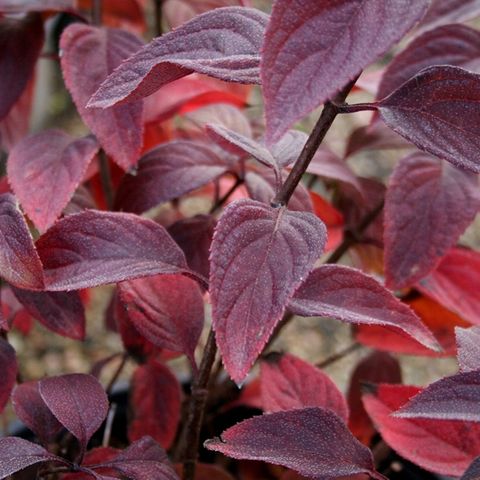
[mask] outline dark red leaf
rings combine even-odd
[[[467,470],[463,475],[460,480],[479,480],[480,478],[480,457],[479,457],[475,460],[474,460]]]
[[[17,363],[15,351],[11,345],[0,336],[0,370],[2,373],[2,377],[0,383],[0,413],[3,411],[10,398],[11,392],[15,384],[17,375]]]
[[[241,200],[228,205],[217,225],[212,244],[211,256],[210,292],[212,304],[213,324],[225,367],[232,378],[237,382],[242,381],[282,316],[288,302],[296,289],[307,275],[322,252],[325,244],[326,231],[322,222],[312,214],[304,212],[292,212],[283,207],[275,209],[251,200]]]
[[[286,134],[282,136],[280,140],[271,146],[272,155],[280,166],[285,167],[296,161],[304,147],[308,138],[307,134],[298,130],[288,130]]]
[[[410,336],[431,349],[438,350],[439,346],[433,335],[421,322],[411,309],[400,301],[373,278],[353,268],[335,265],[324,265],[314,270],[307,279],[296,292],[289,305],[289,309],[295,314],[303,316],[322,316],[334,318],[348,323],[385,326],[392,327]]]
[[[266,136],[269,143],[277,141],[293,123],[333,96],[368,65],[390,49],[424,14],[428,3],[424,0],[365,0],[358,2],[345,1],[332,2],[325,0],[278,0],[274,3],[271,19],[267,28],[261,66],[262,85],[265,101],[267,128]]]
[[[88,137],[77,139],[59,130],[49,130],[29,136],[15,146],[8,157],[7,169],[9,181],[25,212],[41,232],[48,229],[62,213],[82,179],[89,163],[97,152],[99,147],[94,138]]]
[[[212,11],[196,17],[182,26],[154,40],[126,61],[102,84],[89,103],[89,107],[104,108],[123,102],[137,100],[153,93],[165,84],[194,72],[198,72],[224,80],[242,83],[259,83],[259,53],[268,16],[260,11],[255,9],[236,7],[227,7]]]
[[[371,392],[364,396],[364,405],[385,442],[403,457],[428,470],[445,475],[460,476],[468,466],[480,453],[480,425],[458,421],[396,418],[390,414],[397,410],[421,390],[417,387],[398,385],[380,385]]]
[[[100,383],[93,376],[84,374],[69,374],[61,376],[46,378],[39,382],[39,391],[42,398],[48,408],[62,425],[77,438],[83,451],[85,450],[89,440],[102,424],[108,412],[108,399]]]
[[[390,179],[385,202],[385,229],[384,233],[385,251],[385,264],[386,284],[392,288],[399,289],[413,284],[434,269],[439,261],[457,241],[459,237],[470,224],[480,209],[480,192],[477,175],[456,168],[441,160],[436,159],[422,153],[415,153],[398,163]]]
[[[59,221],[37,241],[38,251],[45,267],[45,277],[48,290],[72,290],[162,273],[167,274],[180,272],[186,269],[186,262],[183,253],[163,227],[150,220],[131,214],[94,211],[87,212],[69,216]]]
[[[88,189],[84,186],[80,185],[74,193],[70,201],[63,211],[63,213],[65,216],[77,213],[80,213],[86,210],[93,209],[98,209],[92,195]]]
[[[417,146],[418,148],[450,162],[454,165],[478,173],[480,172],[480,137],[478,133],[480,122],[480,110],[478,106],[480,99],[480,76],[457,67],[447,66],[435,66],[423,70],[378,104],[381,117],[390,128]]]
[[[197,463],[196,467],[195,476],[195,480],[234,480],[234,478],[224,469],[217,465]],[[182,478],[183,472],[183,464],[176,464],[175,469],[180,478]]]
[[[69,11],[74,9],[75,5],[75,0],[0,0],[0,12],[12,14],[13,13],[22,13],[34,11]]]
[[[77,23],[67,27],[62,34],[60,46],[62,52],[61,63],[64,79],[82,119],[96,136],[102,146],[118,165],[127,171],[137,163],[142,145],[142,119],[143,105],[141,101],[128,106],[119,106],[107,110],[86,108],[87,101],[100,85],[103,80],[126,58],[143,46],[141,40],[127,31],[109,28],[100,28]]]
[[[477,370],[480,370],[480,327],[462,328],[457,327],[455,331],[457,343],[457,356],[459,365],[461,371],[466,372]]]
[[[140,159],[138,169],[134,175],[126,175],[121,183],[117,192],[115,205],[116,209],[137,213],[141,213],[159,204],[179,197],[206,184],[224,173],[228,168],[228,163],[224,162],[207,144],[185,140],[179,140],[160,145],[146,154]]]
[[[2,234],[0,241],[0,275],[11,284],[23,289],[43,289],[44,284],[42,266],[40,259],[36,251],[27,225],[23,216],[19,210],[18,205],[13,195],[7,193],[0,195],[0,227]]]
[[[320,407],[328,409],[337,414],[342,420],[347,421],[348,417],[348,408],[342,393],[338,389],[333,381],[319,369],[308,363],[290,354],[277,354],[273,353],[266,357],[261,364],[261,389],[263,408],[265,412],[272,412],[295,409],[306,407]]]
[[[324,222],[327,228],[327,232],[328,236],[325,248],[326,252],[333,250],[339,246],[343,239],[344,235],[344,218],[341,212],[340,212],[321,196],[310,190],[310,197],[311,197],[314,209],[314,213]]]
[[[259,460],[288,467],[312,479],[326,480],[357,473],[367,472],[377,479],[385,478],[375,472],[371,452],[354,438],[337,415],[327,409],[315,408],[306,408],[274,413],[255,417],[240,423],[223,432],[219,439],[208,440],[205,444],[207,448],[237,459]]]

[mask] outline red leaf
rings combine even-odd
[[[47,328],[60,335],[77,340],[83,340],[85,337],[85,311],[80,296],[78,292],[37,292],[18,289],[12,286],[12,290],[17,299],[25,308],[29,314],[40,322]]]
[[[457,327],[455,331],[457,343],[457,354],[459,366],[461,371],[465,372],[477,370],[480,370],[480,327],[462,328]]]
[[[71,374],[55,377],[45,378],[39,382],[39,392],[46,405],[61,424],[79,440],[82,451],[85,451],[88,441],[101,425],[108,412],[108,399],[101,385],[93,376],[84,374]]]
[[[450,162],[454,165],[478,173],[480,172],[480,142],[478,132],[480,121],[480,110],[478,106],[480,99],[480,76],[457,67],[445,66],[438,66],[425,69],[407,82],[378,104],[381,117],[390,128],[417,146],[418,148]]]
[[[460,476],[465,470],[474,458],[480,454],[480,425],[465,422],[396,418],[390,414],[397,410],[419,391],[417,387],[397,385],[380,385],[375,391],[364,396],[364,405],[379,431],[384,441],[400,455],[427,470],[446,475]]]
[[[328,237],[325,249],[326,252],[333,250],[341,243],[344,233],[344,219],[342,213],[334,207],[322,197],[313,191],[309,191],[311,197],[314,209],[314,213],[324,222],[327,228]]]
[[[385,209],[385,228],[384,235],[386,284],[392,288],[398,289],[412,285],[431,271],[439,261],[456,242],[459,237],[474,219],[476,214],[480,209],[480,193],[477,176],[453,167],[447,163],[421,153],[416,153],[403,159],[396,167],[391,177],[386,196]]]
[[[480,457],[476,458],[472,463],[468,468],[468,469],[461,478],[460,480],[478,480],[480,477]]]
[[[297,291],[289,305],[289,309],[295,314],[303,316],[322,316],[334,318],[348,323],[387,326],[398,330],[414,338],[421,343],[431,349],[438,350],[439,346],[434,337],[409,307],[401,302],[373,278],[353,268],[335,265],[324,265],[314,270]]]
[[[0,382],[0,413],[3,411],[10,398],[11,392],[16,382],[17,372],[17,363],[15,351],[11,345],[7,341],[0,337],[0,370],[2,373],[2,378]]]
[[[225,367],[230,375],[237,383],[243,380],[277,324],[281,319],[287,304],[296,289],[309,272],[323,251],[326,233],[323,223],[313,215],[305,212],[291,212],[284,207],[275,209],[251,200],[240,200],[227,207],[217,225],[212,244],[211,256],[210,292],[212,304],[213,324]]]
[[[38,251],[45,267],[45,276],[48,290],[72,290],[162,273],[169,274],[183,271],[187,267],[183,253],[163,227],[152,221],[130,214],[93,211],[86,212],[69,216],[59,221],[37,241]]]
[[[111,447],[98,447],[87,451],[82,462],[82,467],[94,465],[114,459],[121,451]],[[71,473],[62,476],[62,480],[91,480],[92,476],[96,474],[99,480],[111,480],[118,477],[109,476],[105,476],[105,472],[111,475],[115,475],[115,471],[113,469],[99,468],[96,473],[89,469],[89,473]],[[101,471],[102,475],[97,475]]]
[[[46,231],[62,213],[82,179],[89,163],[98,151],[98,143],[91,137],[76,139],[59,130],[50,130],[29,136],[15,146],[10,153],[7,165],[7,170],[10,183],[24,210],[40,231]]]
[[[259,53],[268,16],[258,10],[238,7],[227,7],[212,11],[196,17],[182,26],[154,40],[122,64],[100,87],[90,100],[89,107],[104,108],[123,102],[137,100],[153,93],[165,84],[195,72],[206,74],[224,80],[242,83],[259,83],[258,73]]]
[[[194,352],[203,327],[204,315],[204,304],[200,289],[194,280],[178,275],[159,275],[123,282],[118,285],[120,298],[131,322],[138,331],[152,343],[158,347],[181,352],[186,354],[195,365]]]
[[[348,417],[348,408],[342,394],[331,379],[319,369],[308,363],[290,354],[277,354],[273,353],[266,357],[261,364],[261,389],[263,408],[265,412],[272,412],[309,407],[320,407],[328,409],[337,414],[342,420],[347,421]]]
[[[34,11],[69,11],[74,9],[75,5],[75,0],[0,0],[0,12],[9,14],[18,13],[24,13]]]
[[[122,61],[141,47],[142,43],[138,37],[126,31],[108,28],[100,28],[76,23],[67,27],[62,34],[60,45],[62,53],[61,64],[65,82],[72,96],[78,111],[83,120],[96,136],[104,149],[114,160],[117,164],[125,170],[129,169],[137,163],[142,145],[142,120],[143,104],[138,102],[128,106],[120,106],[107,110],[86,108],[87,101],[96,90],[100,84]]]
[[[480,283],[480,253],[478,252],[459,248],[455,248],[450,251],[441,261],[437,268],[417,284],[417,288],[426,295],[432,298],[450,310],[457,313],[465,319],[472,323],[480,325],[480,295],[478,287]]]
[[[210,464],[197,463],[195,473],[195,480],[234,480],[234,478],[225,470],[219,466]],[[179,477],[182,478],[183,472],[183,464],[176,464],[175,469]]]
[[[115,208],[136,213],[141,213],[159,204],[182,196],[204,185],[223,174],[227,170],[229,165],[224,161],[206,144],[187,140],[178,140],[157,146],[141,158],[135,175],[126,175],[118,188]]]
[[[44,284],[42,266],[40,259],[36,251],[27,225],[23,216],[19,210],[17,203],[14,196],[10,194],[2,194],[0,197],[0,228],[2,232],[0,239],[0,275],[11,284],[23,289],[43,289]]]
[[[255,417],[240,423],[223,432],[220,438],[206,441],[205,447],[237,459],[259,460],[288,467],[312,479],[325,480],[362,472],[368,473],[378,479],[385,478],[375,472],[371,452],[354,438],[337,415],[329,410],[318,408],[307,408],[273,413]]]
[[[267,28],[261,66],[262,85],[265,101],[267,128],[266,136],[269,143],[278,140],[290,125],[333,96],[367,66],[387,51],[422,17],[426,10],[427,2],[423,0],[364,0],[360,2],[342,1],[333,3],[325,0],[277,0],[274,5],[270,22]]]

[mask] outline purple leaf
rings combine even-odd
[[[320,480],[327,480],[358,473],[368,473],[374,478],[380,479],[385,478],[374,471],[373,459],[370,450],[355,439],[338,416],[329,410],[318,408],[307,408],[273,413],[255,417],[237,424],[224,432],[219,439],[208,440],[205,444],[206,448],[220,452],[230,457],[238,459],[259,460],[288,467],[309,478]]]
[[[76,23],[67,27],[62,34],[60,46],[62,52],[61,65],[65,82],[72,96],[78,111],[83,120],[96,136],[104,149],[123,170],[128,170],[137,163],[143,141],[142,137],[143,119],[142,121],[143,103],[137,102],[128,106],[120,106],[106,110],[86,108],[86,103],[102,82],[122,61],[140,48],[143,44],[138,37],[124,30],[108,28],[100,28]]]
[[[397,289],[412,285],[436,267],[440,260],[457,241],[459,237],[474,219],[480,208],[480,193],[477,175],[456,168],[445,162],[421,153],[415,153],[400,161],[392,174],[386,196],[384,224],[385,260],[386,285]]]
[[[268,16],[257,9],[237,7],[225,7],[200,15],[178,28],[154,40],[126,61],[102,84],[89,103],[89,107],[106,108],[121,102],[136,100],[150,95],[164,85],[194,72],[202,73],[219,79],[241,83],[259,83],[259,53]]]
[[[457,357],[461,372],[467,372],[476,370],[480,370],[480,327],[465,328],[456,327],[455,331],[457,347]]]
[[[463,475],[460,480],[479,480],[480,478],[480,457],[477,457],[468,468],[466,472]]]
[[[305,145],[308,138],[307,134],[298,130],[288,130],[286,134],[281,137],[279,141],[272,145],[270,151],[280,166],[285,167],[296,161],[300,155]]]
[[[160,145],[146,154],[140,159],[138,169],[135,175],[126,175],[118,189],[116,197],[116,208],[135,213],[141,213],[159,204],[179,197],[206,184],[221,175],[228,169],[228,165],[206,144],[187,140],[179,140]]]
[[[85,311],[80,296],[78,292],[37,292],[19,289],[11,286],[13,293],[29,314],[40,322],[47,328],[60,335],[77,340],[83,340],[85,337]]]
[[[225,367],[230,375],[237,383],[243,380],[277,324],[281,319],[288,301],[307,275],[323,251],[326,238],[326,229],[322,222],[312,214],[304,212],[292,212],[283,207],[275,209],[251,200],[240,200],[229,205],[218,222],[211,248],[210,292],[212,304],[213,324]]]
[[[183,253],[163,227],[154,222],[132,214],[92,211],[69,216],[58,222],[36,242],[38,251],[45,267],[45,277],[48,290],[73,290],[163,273],[168,274],[180,272],[186,270],[186,261]]]
[[[19,210],[17,203],[14,196],[10,194],[2,194],[0,197],[0,228],[2,232],[0,239],[0,275],[11,284],[23,289],[43,289],[44,284],[42,266],[40,259],[36,251],[27,225],[23,216]]]
[[[91,436],[96,432],[103,422],[108,412],[108,399],[100,383],[93,376],[84,374],[71,374],[55,377],[45,378],[39,382],[39,391],[42,398],[48,408],[61,424],[79,440],[83,452]]]
[[[0,370],[2,373],[2,377],[0,383],[0,413],[3,411],[10,398],[11,392],[16,382],[17,372],[18,369],[15,351],[11,345],[7,341],[0,337]]]
[[[434,337],[409,307],[398,299],[374,279],[358,270],[349,267],[334,265],[323,265],[313,271],[307,279],[296,292],[288,307],[293,313],[302,316],[322,316],[334,318],[346,322],[356,324],[378,325],[396,329],[414,338],[427,347],[436,350],[440,349]]]
[[[267,28],[261,65],[261,74],[267,121],[267,143],[272,143],[279,139],[293,123],[333,96],[367,66],[387,51],[422,17],[428,4],[426,0],[366,0],[353,2],[345,0],[334,2],[323,0],[278,0],[274,4],[271,19]]]
[[[471,372],[458,373],[452,376],[441,379],[431,384],[411,399],[395,413],[395,417],[410,418],[422,418],[444,420],[457,420],[469,422],[480,422],[480,403],[478,400],[480,397],[480,371],[469,371]]]
[[[59,130],[48,130],[28,137],[18,143],[12,150],[8,158],[7,169],[9,181],[25,212],[41,232],[48,229],[61,214],[73,195],[75,190],[81,182],[89,163],[97,153],[99,146],[93,137],[86,137],[78,140]]]
[[[390,128],[414,144],[420,149],[446,160],[459,167],[480,173],[480,137],[479,133],[480,113],[478,106],[480,99],[480,76],[457,67],[445,66],[437,66],[425,69],[407,82],[378,104],[381,117]]]
[[[75,0],[0,0],[0,12],[9,14],[16,13],[24,13],[34,11],[70,11],[74,9],[75,5]]]

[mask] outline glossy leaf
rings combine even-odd
[[[385,202],[385,269],[387,286],[398,289],[411,285],[434,269],[441,257],[457,242],[459,237],[470,224],[480,209],[480,192],[477,176],[454,167],[445,162],[421,153],[416,153],[403,159],[396,167],[390,179]]]
[[[457,67],[445,66],[435,66],[423,70],[378,104],[381,117],[390,128],[414,144],[420,149],[446,160],[459,167],[478,173],[480,172],[480,138],[479,134],[480,112],[478,105],[480,98],[480,76]]]
[[[3,411],[10,398],[11,392],[16,382],[17,371],[18,369],[15,351],[11,345],[7,341],[0,337],[0,370],[2,373],[2,378],[0,382],[0,413]]]
[[[219,79],[243,83],[259,83],[259,53],[268,16],[256,9],[236,7],[225,7],[198,16],[175,30],[155,39],[136,54],[130,57],[126,62],[104,81],[89,103],[89,107],[102,108],[110,107],[121,102],[137,100],[153,93],[164,85],[194,72],[202,73]]]
[[[69,11],[74,9],[75,5],[75,0],[0,0],[0,12],[12,14],[13,13],[24,13],[34,11]]]
[[[324,265],[314,270],[307,279],[296,292],[289,305],[289,309],[292,313],[303,316],[326,316],[350,323],[359,324],[387,326],[410,336],[431,349],[439,349],[438,343],[430,332],[409,307],[401,302],[373,278],[353,268],[335,265]]]
[[[109,28],[100,28],[76,23],[67,27],[62,34],[60,45],[62,51],[61,66],[65,82],[72,96],[78,111],[83,120],[96,136],[104,149],[123,170],[128,170],[137,163],[142,145],[142,119],[143,105],[141,101],[128,106],[119,106],[107,110],[86,108],[87,101],[100,85],[100,84],[122,61],[140,48],[143,44],[138,37],[126,31]]]
[[[277,141],[293,123],[333,96],[367,66],[391,48],[425,13],[428,3],[423,0],[374,0],[329,2],[325,0],[277,0],[274,4],[264,43],[261,67],[262,86],[265,102],[267,129],[266,135],[268,144]]]
[[[459,23],[467,21],[480,15],[480,0],[432,0],[431,5],[421,23],[419,27],[421,30],[425,30],[434,28],[437,26],[450,23]]]
[[[348,417],[348,408],[342,393],[338,389],[333,381],[319,369],[308,363],[290,354],[273,354],[268,355],[262,362],[260,377],[263,408],[265,412],[272,412],[295,409],[306,407],[320,407],[328,409],[337,414],[342,420],[347,421]]]
[[[375,473],[371,452],[354,438],[337,415],[328,410],[319,408],[306,408],[273,413],[255,417],[240,423],[223,432],[219,439],[208,440],[205,444],[207,448],[237,459],[259,460],[288,467],[312,479],[326,480],[357,473],[366,472],[379,479],[384,477]]]
[[[45,267],[45,277],[48,290],[72,290],[162,273],[169,274],[183,271],[186,267],[185,257],[180,249],[171,238],[164,228],[152,221],[130,214],[93,211],[86,212],[69,216],[58,222],[37,241],[37,249]]]
[[[292,212],[284,208],[274,209],[253,200],[240,200],[228,206],[217,224],[211,248],[210,292],[212,304],[213,324],[225,367],[232,378],[238,383],[243,380],[277,324],[281,319],[287,304],[296,289],[307,275],[323,251],[326,233],[323,223],[313,215],[305,212]]]
[[[457,342],[457,357],[461,372],[466,372],[480,370],[480,327],[462,328],[457,327],[455,331]]]
[[[77,139],[59,130],[49,130],[29,136],[15,146],[8,157],[7,170],[9,181],[25,212],[41,232],[48,229],[60,215],[72,197],[75,190],[79,185],[90,162],[97,152],[99,147],[94,138],[88,137]]]

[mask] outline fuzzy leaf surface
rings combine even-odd
[[[228,205],[217,225],[211,248],[210,292],[212,304],[213,324],[225,367],[232,378],[238,382],[242,381],[281,318],[288,302],[296,289],[306,277],[323,251],[326,238],[326,229],[322,222],[312,214],[304,212],[293,212],[283,208],[276,209],[252,200],[241,200]]]
[[[480,370],[480,327],[477,326],[466,329],[467,328],[456,328],[455,331],[457,343],[457,357],[461,372],[466,372]]]
[[[461,478],[460,480],[478,480],[480,477],[480,458],[479,456],[476,460],[475,459]]]
[[[17,371],[18,369],[15,350],[4,338],[0,338],[0,370],[2,373],[2,379],[0,383],[0,412],[4,412],[3,411],[10,398],[11,393],[16,381]]]
[[[426,14],[419,25],[419,30],[425,30],[434,28],[440,25],[452,23],[461,23],[472,19],[480,15],[480,0],[432,0],[431,4]]]

